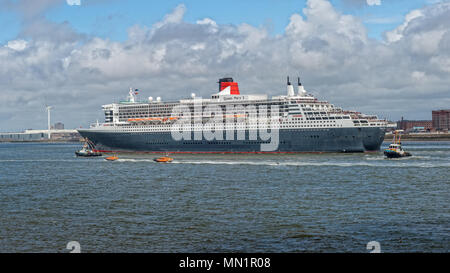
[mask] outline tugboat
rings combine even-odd
[[[408,152],[404,151],[401,145],[401,137],[400,133],[404,131],[398,130],[394,132],[394,138],[393,142],[389,147],[389,148],[384,151],[384,155],[388,158],[397,158],[408,157],[413,156]]]
[[[102,154],[98,152],[95,152],[93,148],[94,147],[91,142],[87,139],[86,138],[85,144],[84,144],[82,149],[78,151],[75,152],[76,156],[79,157],[98,157],[102,156]]]

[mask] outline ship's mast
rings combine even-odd
[[[130,87],[128,99],[129,102],[134,103],[136,102],[136,95],[134,91],[133,92],[133,88]]]

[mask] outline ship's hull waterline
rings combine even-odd
[[[310,129],[300,129],[280,130],[276,148],[268,152],[261,151],[261,144],[268,143],[271,141],[255,141],[249,140],[249,131],[245,131],[245,140],[215,140],[211,141],[205,140],[185,140],[177,141],[173,139],[170,132],[116,132],[87,129],[80,129],[79,132],[83,137],[88,139],[94,143],[97,151],[104,152],[173,153],[276,153],[339,152],[370,152],[379,151],[385,136],[385,130],[377,127],[367,127],[363,128],[332,128]],[[236,137],[238,132],[234,132]],[[193,133],[191,138],[194,139]]]

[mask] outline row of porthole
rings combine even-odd
[[[122,133],[138,133],[143,134],[151,132],[154,132],[152,131],[144,131],[144,132],[140,130],[134,130],[131,132],[127,131],[119,132]],[[310,131],[309,129],[305,129],[299,128],[297,129],[287,129],[283,131]],[[329,129],[325,128],[317,128],[313,131],[321,130],[319,131],[326,131]],[[162,131],[158,131],[153,133],[165,133],[170,132],[172,131],[168,130],[164,132]],[[190,131],[193,132],[199,132],[197,131]],[[223,130],[226,131],[228,130]],[[201,130],[200,132],[202,132]]]
[[[124,133],[135,133],[135,132],[143,134],[142,133],[154,132],[155,133],[165,133],[170,132],[172,131],[167,129],[165,132],[160,130],[156,131],[157,132],[151,131],[133,130],[132,132],[126,131],[121,131]],[[298,128],[296,129],[285,129],[282,131],[299,131],[297,130],[306,131],[310,131],[307,129],[302,128]],[[326,128],[314,128],[315,131],[319,130],[322,131],[327,131],[330,129]],[[197,131],[191,131],[194,132],[199,132]],[[227,131],[229,130],[225,130],[223,131]],[[247,128],[246,131],[248,131]]]
[[[137,129],[134,129],[130,127],[122,127],[125,129],[136,131],[152,129],[155,130],[171,130],[174,128],[170,127],[141,127]],[[297,128],[314,127],[319,128],[317,127],[322,127],[324,126],[316,125],[300,125],[302,126],[296,125],[297,126],[291,125],[280,125],[280,128]],[[216,128],[219,129],[225,130],[230,129],[265,129],[263,128],[259,128],[255,126],[248,127],[246,126],[236,126],[238,127],[234,127]],[[342,125],[328,125],[326,126],[338,127],[342,127]],[[200,126],[194,126],[194,128],[195,128]],[[193,127],[188,127],[191,128]]]

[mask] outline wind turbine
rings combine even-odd
[[[51,106],[46,105],[46,109],[48,114],[48,138],[50,141],[51,137],[51,109],[53,109],[53,107]]]

